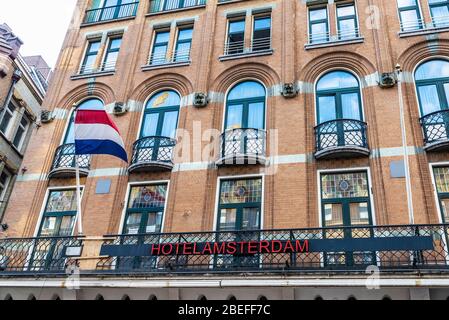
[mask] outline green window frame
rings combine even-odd
[[[57,189],[55,190],[50,190],[47,197],[46,204],[39,227],[38,233],[38,237],[71,236],[73,232],[77,213],[76,189]],[[66,224],[67,220],[69,223],[69,227],[64,229],[60,228]],[[45,232],[44,230],[49,230]]]
[[[435,184],[437,194],[439,203],[438,204],[440,209],[441,217],[443,223],[449,223],[449,166],[434,166],[433,169]]]
[[[260,15],[254,16],[253,26],[252,47],[252,51],[260,51],[267,50],[271,49],[272,22],[271,14]],[[257,25],[261,22],[261,25]]]
[[[101,40],[90,40],[88,43],[86,51],[81,67],[80,73],[82,74],[87,73],[91,73],[95,71],[97,56],[98,58],[99,51],[101,44]]]
[[[220,180],[220,184],[217,220],[217,231],[249,231],[260,230],[262,219],[263,180],[260,176],[257,178],[244,178],[226,179]],[[222,226],[227,223],[228,217],[228,213],[232,214],[233,226],[227,227]],[[257,213],[256,219],[254,219],[254,213]],[[250,226],[251,222],[256,226]]]
[[[320,174],[320,179],[321,219],[323,227],[332,228],[325,231],[323,237],[330,239],[359,238],[366,238],[373,237],[372,232],[360,231],[356,227],[366,227],[373,226],[373,220],[370,195],[371,188],[369,184],[368,171],[363,170],[359,171],[348,171],[326,172]],[[376,257],[374,252],[329,252],[325,254],[325,264],[370,265],[375,264]],[[338,228],[351,227],[351,229],[340,229]]]
[[[226,48],[225,55],[240,54],[244,52],[245,43],[244,45],[246,28],[245,23],[245,17],[241,17],[228,20],[228,26],[226,42]],[[234,26],[237,26],[236,30],[234,30]],[[243,24],[243,29],[242,27]]]
[[[168,48],[170,36],[170,29],[162,29],[154,31],[154,37],[151,55],[149,65],[154,65],[167,63],[167,58]]]
[[[343,102],[343,96],[353,94],[357,94],[358,104],[359,108],[358,110],[359,118],[355,118],[350,120],[356,120],[363,121],[363,112],[361,96],[360,85],[359,80],[351,73],[346,71],[340,70],[335,70],[337,71],[332,71],[323,75],[317,83],[316,103],[317,109],[317,123],[320,124],[329,121],[343,119],[347,119],[344,116],[344,110],[346,106]],[[321,80],[325,77],[329,75],[335,74],[341,72],[347,76],[351,76],[355,81],[356,79],[358,85],[357,87],[341,88],[334,88],[326,90],[319,90],[318,86]],[[335,105],[335,117],[324,121],[321,121],[322,114],[321,109],[320,99],[326,97],[334,99]]]
[[[168,193],[168,183],[160,183],[158,184],[136,185],[132,185],[128,195],[127,208],[123,228],[123,234],[158,234],[162,232],[165,210],[166,201]],[[131,228],[135,230],[134,232],[130,232]]]
[[[191,48],[192,44],[193,32],[193,26],[185,26],[187,27],[178,28],[178,32],[174,56],[174,62],[188,62],[190,59]],[[184,34],[188,34],[185,37]],[[179,49],[182,48],[184,49]]]
[[[324,42],[328,42],[330,40],[329,27],[329,15],[327,6],[325,7],[311,7],[308,9],[308,13],[309,27],[308,25],[309,33],[309,44]],[[323,34],[323,32],[317,33],[314,32],[314,27],[318,25],[325,25],[325,30]],[[325,18],[313,18],[313,13],[317,12],[320,11],[325,11]]]
[[[164,128],[167,123],[167,118],[170,114],[174,114],[176,112],[176,129],[178,126],[181,99],[178,93],[172,90],[165,90],[154,94],[148,101],[145,108],[144,112],[142,125],[140,133],[140,138],[144,138],[152,136],[157,137],[165,137],[174,138],[174,134],[163,136]],[[153,135],[148,135],[144,133],[149,127],[147,122],[151,121],[151,117],[157,117],[157,125],[150,130],[156,133]],[[168,100],[177,98],[176,104],[168,103],[164,102],[163,97],[165,97],[165,101]],[[155,105],[160,98],[161,104],[159,105]],[[153,101],[156,99],[156,102]]]
[[[415,83],[417,92],[420,111],[422,116],[425,116],[432,113],[449,109],[449,77],[437,77],[425,79],[415,80]],[[425,98],[421,90],[425,88],[429,88],[434,87],[436,91],[434,91],[438,97],[439,110],[434,110],[431,112],[425,112],[424,107],[424,102]],[[428,63],[439,62],[443,64],[449,65],[449,61],[441,59],[434,59],[425,62],[418,67],[415,73],[415,79],[420,68],[425,66]]]
[[[336,9],[337,15],[337,22],[338,40],[344,40],[356,38],[360,36],[359,31],[357,15],[357,11],[355,3],[350,3],[348,4],[343,4],[337,5]],[[352,30],[347,30],[343,31],[344,27],[344,23],[352,20],[354,27]],[[353,7],[353,14],[345,15],[341,14],[342,9]]]
[[[234,129],[265,129],[266,103],[266,90],[260,83],[256,81],[249,80],[236,84],[230,91],[228,95],[226,106],[225,121],[225,130]],[[264,95],[256,96],[245,98],[230,99],[229,97],[234,90],[238,89],[239,86],[244,86],[246,85],[254,85],[259,87],[259,89],[263,88]],[[262,123],[262,127],[254,128],[249,126],[250,120],[251,107],[256,105],[262,106],[263,111],[261,117]],[[230,116],[230,110],[234,107],[241,107],[241,119],[239,124],[235,123],[235,124],[229,122],[233,119]],[[235,125],[240,125],[239,127],[235,127]]]
[[[449,0],[428,0],[431,15],[432,19],[432,23],[434,27],[445,27],[449,26]]]
[[[118,37],[109,38],[109,41],[107,49],[105,54],[104,61],[102,67],[102,71],[107,71],[114,70],[116,65],[122,41],[122,36]]]
[[[418,0],[397,0],[398,10],[401,27],[401,31],[410,31],[423,29],[423,24],[421,12],[418,2]],[[412,14],[412,19],[405,20],[405,16]]]

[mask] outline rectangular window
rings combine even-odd
[[[39,235],[41,237],[70,236],[72,234],[77,211],[77,203],[76,192],[75,188],[70,190],[59,190],[51,191],[48,198],[40,228]]]
[[[449,0],[429,0],[429,4],[432,18],[432,20],[434,27],[445,27],[449,26]]]
[[[132,187],[130,192],[124,229],[124,234],[136,234],[159,233],[162,231],[162,225],[167,193],[167,184],[160,184],[156,185],[149,185]]]
[[[152,65],[162,64],[167,62],[167,57],[168,47],[170,35],[170,31],[168,30],[160,30],[162,31],[157,31],[155,32],[153,45],[152,52],[150,58],[149,64]]]
[[[13,145],[18,149],[20,149],[22,145],[22,143],[26,135],[27,130],[29,125],[29,121],[26,115],[23,115],[13,140]]]
[[[116,38],[111,38],[109,39],[109,43],[107,48],[102,67],[102,71],[107,71],[114,70],[115,68],[122,40],[121,36]]]
[[[436,188],[439,200],[440,210],[442,215],[442,219],[443,223],[449,223],[449,167],[435,167],[433,170]]]
[[[358,27],[355,4],[346,4],[337,6],[337,16],[338,38],[340,40],[344,40],[351,39],[355,38],[359,36]]]
[[[309,8],[309,43],[316,43],[325,42],[329,41],[329,33],[328,16],[328,12],[326,7],[321,8]]]
[[[83,62],[80,70],[80,74],[83,74],[95,72],[96,68],[96,63],[100,47],[101,42],[100,40],[97,40],[93,41],[89,41]]]
[[[178,34],[177,39],[176,46],[174,54],[174,62],[188,62],[190,59],[191,46],[192,46],[193,27],[191,25],[190,27],[186,27],[178,30]]]
[[[261,221],[261,212],[262,192],[263,190],[261,177],[255,179],[233,180],[225,180],[221,182],[220,193],[218,231],[251,230],[256,230],[260,229]]]
[[[0,175],[0,200],[3,201],[5,200],[5,197],[9,183],[11,179],[11,175],[5,168]]]
[[[272,23],[271,20],[271,16],[258,16],[254,18],[252,47],[252,51],[258,51],[267,50],[271,49],[271,27]]]
[[[9,103],[7,107],[4,110],[2,119],[0,123],[0,131],[4,133],[5,134],[7,133],[9,126],[14,115],[16,108],[12,103]]]
[[[226,44],[226,48],[225,53],[226,55],[239,54],[244,52],[244,48],[245,26],[245,18],[238,20],[233,20],[229,21],[228,26],[228,32]]]
[[[335,199],[352,198],[367,197],[369,196],[368,179],[366,172],[359,172],[357,173],[349,173],[327,174],[322,176],[322,199]]]
[[[423,27],[420,10],[417,0],[397,0],[400,19],[401,25],[401,31],[409,31],[416,30],[424,28]]]

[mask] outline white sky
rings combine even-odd
[[[53,68],[57,59],[68,27],[76,4],[76,0],[0,0],[0,23],[5,23],[9,25],[13,31],[24,43],[20,51],[22,55],[26,56],[31,55],[42,55],[48,64]]]

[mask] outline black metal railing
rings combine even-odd
[[[149,12],[151,13],[155,13],[174,10],[183,9],[192,7],[201,6],[206,4],[206,0],[150,0],[150,7]]]
[[[112,20],[124,18],[133,17],[136,15],[139,3],[139,1],[134,2],[126,4],[105,7],[87,10],[85,16],[83,23],[86,24]]]
[[[192,273],[231,272],[269,272],[273,271],[292,272],[316,272],[343,271],[364,272],[368,266],[375,265],[383,272],[423,270],[437,270],[449,272],[449,259],[447,247],[447,241],[449,233],[449,225],[411,225],[407,226],[364,226],[279,230],[190,233],[124,235],[113,236],[102,245],[101,255],[110,257],[100,259],[97,265],[97,271],[117,273],[153,273],[188,272]],[[227,245],[231,243],[241,250],[234,254],[191,254],[197,250],[204,253],[206,247]],[[249,242],[257,249],[257,245],[273,249],[270,252],[263,250],[250,254]],[[299,242],[301,250],[287,250],[287,241],[294,245]],[[184,249],[176,249],[177,245],[182,247],[189,245],[190,254],[185,254]],[[169,252],[171,254],[161,255],[156,253],[155,248]]]
[[[154,136],[152,137],[148,137],[142,138],[135,142],[133,148],[133,152],[131,161],[131,165],[138,165],[148,163],[162,163],[169,164],[173,165],[173,152],[176,145],[176,140],[168,137],[158,137]]]
[[[76,159],[78,159],[78,164],[80,169],[86,170],[90,170],[90,159],[91,159],[90,155],[79,155],[78,158],[75,154],[75,144],[64,144],[57,148],[51,169],[53,171],[63,169],[74,169],[76,166]]]
[[[43,237],[39,238],[0,239],[0,276],[4,274],[13,273],[64,273],[68,265],[75,265],[76,261],[69,255],[72,248],[76,252],[81,252],[82,244],[82,239],[74,237]]]
[[[231,129],[224,132],[221,137],[221,146],[220,153],[221,159],[230,159],[249,156],[252,157],[266,157],[266,131],[261,129],[245,128],[240,128],[238,129]]]
[[[427,145],[436,143],[440,142],[444,142],[449,140],[449,110],[443,110],[434,112],[424,116],[420,120],[424,135],[424,143]]]
[[[319,152],[327,149],[341,147],[358,147],[368,149],[367,136],[366,132],[367,124],[361,121],[348,119],[338,119],[325,122],[319,125],[315,128],[316,142],[316,151]]]

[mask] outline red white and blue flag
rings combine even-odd
[[[75,137],[76,155],[99,154],[105,154],[114,156],[119,158],[128,163],[128,159],[124,144],[118,129],[110,117],[105,110],[103,104],[94,104],[88,103],[80,106],[76,113],[75,122]]]

